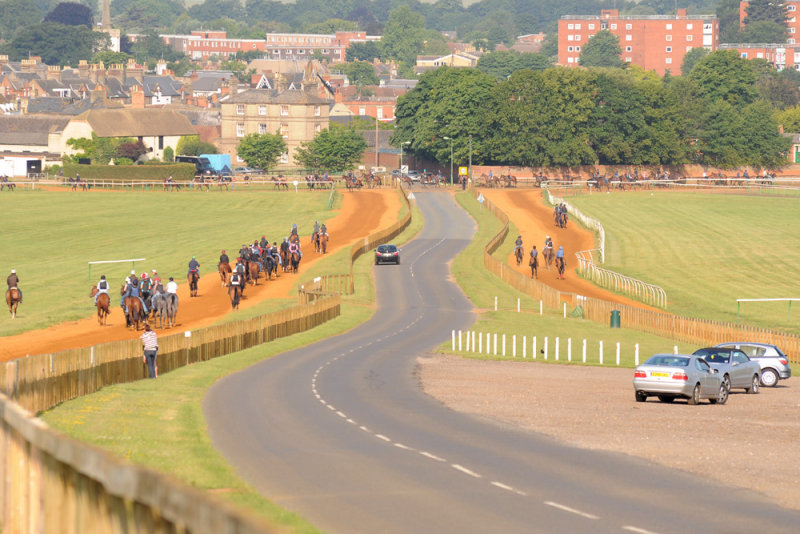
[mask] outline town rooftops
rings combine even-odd
[[[89,110],[74,118],[78,120],[85,120],[99,137],[171,136],[194,135],[195,132],[189,119],[177,111],[157,108],[142,108],[140,109],[117,109]]]
[[[230,97],[227,102],[237,104],[286,104],[309,105],[328,105],[329,101],[311,94],[305,91],[296,89],[288,89],[281,92],[264,89],[249,89]]]

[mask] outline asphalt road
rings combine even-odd
[[[246,480],[272,501],[302,515],[322,530],[333,533],[440,533],[531,532],[574,533],[798,532],[800,513],[780,508],[755,493],[724,487],[630,457],[567,447],[549,438],[492,421],[453,412],[422,392],[414,372],[416,359],[450,337],[451,329],[466,329],[473,321],[472,306],[449,279],[448,263],[471,239],[475,225],[447,193],[416,193],[426,223],[419,237],[401,249],[402,265],[375,266],[378,310],[369,322],[345,334],[265,361],[217,382],[204,399],[204,409],[213,443]],[[694,452],[690,438],[684,450],[664,451],[668,454],[725,454],[721,451]]]

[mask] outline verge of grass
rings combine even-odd
[[[800,224],[800,205],[797,198],[646,191],[621,194],[577,196],[569,200],[583,211],[601,221],[606,231],[606,267],[663,287],[669,299],[668,311],[676,314],[732,322],[737,322],[737,298],[763,298],[796,297],[797,266],[800,262],[800,234],[795,230]],[[742,303],[741,321],[748,324],[800,332],[800,312],[788,319],[788,302]]]
[[[609,325],[571,317],[563,318],[563,311],[543,309],[544,315],[539,315],[539,301],[517,291],[484,268],[483,254],[486,243],[502,229],[502,223],[469,193],[456,194],[457,201],[471,215],[479,226],[472,242],[453,262],[453,273],[459,286],[478,309],[478,318],[472,330],[482,333],[484,354],[453,351],[451,340],[439,346],[439,352],[457,353],[470,358],[496,359],[494,355],[486,356],[485,333],[498,334],[498,355],[503,332],[506,336],[506,359],[510,359],[512,352],[512,335],[517,335],[518,359],[522,359],[522,336],[528,336],[528,361],[534,361],[531,356],[533,335],[537,337],[537,349],[542,349],[544,337],[549,337],[549,362],[555,362],[555,337],[560,339],[560,363],[567,361],[567,339],[572,338],[572,362],[580,362],[582,357],[582,340],[587,339],[587,364],[599,364],[599,342],[604,341],[604,364],[615,364],[617,342],[621,343],[621,365],[632,366],[634,362],[634,345],[640,343],[640,362],[656,352],[672,352],[676,344],[681,352],[695,350],[685,343],[624,328],[625,317],[621,318],[621,329],[611,329]],[[499,247],[494,256],[505,262],[511,236],[517,235],[516,230],[510,226],[504,244]],[[497,296],[499,312],[492,311]],[[521,313],[515,311],[519,298]],[[543,356],[540,352],[536,361],[542,361]]]
[[[371,254],[366,253],[354,265],[356,294],[343,298],[342,315],[312,330],[208,361],[177,369],[154,380],[146,380],[106,387],[95,393],[66,402],[39,416],[54,428],[72,437],[105,449],[132,462],[170,473],[192,486],[215,493],[220,497],[250,510],[272,522],[298,533],[313,533],[319,531],[298,515],[290,513],[273,504],[236,476],[235,472],[213,447],[207,433],[201,402],[208,388],[220,378],[272,356],[346,332],[369,319],[373,315],[374,289]],[[412,204],[412,223],[393,242],[403,243],[414,237],[423,225],[421,212]],[[317,264],[320,272],[338,273],[341,260],[334,255]],[[310,270],[303,278],[316,274]]]
[[[327,209],[329,192],[191,192],[107,192],[75,193],[20,190],[13,195],[0,195],[0,209],[5,221],[18,221],[4,228],[0,242],[4,255],[0,263],[0,273],[17,269],[25,299],[16,321],[0,321],[0,336],[12,335],[88,316],[93,308],[88,292],[102,274],[106,274],[113,288],[120,286],[131,269],[131,262],[94,266],[88,280],[88,261],[140,258],[147,258],[135,266],[137,273],[155,268],[163,278],[174,276],[179,283],[183,282],[189,260],[196,255],[206,279],[214,280],[220,249],[238,250],[240,245],[265,235],[271,242],[287,235],[293,223],[297,223],[302,233],[309,233],[315,220],[329,220],[341,206],[341,195],[337,195],[334,210]]]

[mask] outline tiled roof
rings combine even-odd
[[[328,100],[321,98],[301,90],[293,89],[286,90],[279,92],[271,90],[257,89],[249,89],[232,96],[227,102],[237,104],[241,103],[246,104],[288,104],[325,105],[329,103]]]
[[[61,116],[7,115],[0,115],[0,137],[4,145],[33,145],[48,146],[48,137],[51,132],[61,132],[69,121],[70,117]]]
[[[99,137],[129,137],[171,135],[193,135],[195,132],[188,118],[176,111],[156,108],[145,108],[141,109],[114,109],[90,110],[75,118],[86,120]]]

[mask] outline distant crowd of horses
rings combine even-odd
[[[141,325],[147,324],[151,318],[155,326],[160,328],[173,327],[176,323],[176,319],[179,303],[178,295],[166,292],[162,284],[157,286],[141,290],[141,302],[138,297],[128,296],[123,301],[123,309],[125,310],[126,324],[138,331]],[[100,325],[105,325],[111,310],[110,294],[106,293],[99,293],[96,284],[90,292],[90,297],[97,295],[96,305],[97,311],[97,320]],[[120,290],[120,296],[125,295],[127,288],[124,283]],[[146,314],[142,305],[142,300],[148,309]]]

